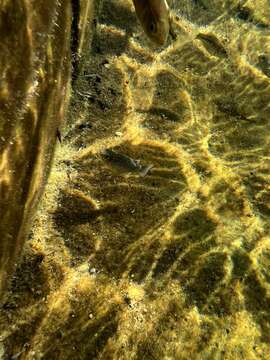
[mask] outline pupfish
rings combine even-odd
[[[133,2],[137,16],[148,38],[158,45],[162,45],[166,42],[168,35],[170,31],[170,16],[169,7],[166,0],[133,0]]]
[[[124,154],[115,151],[111,149],[106,149],[104,153],[103,154],[106,159],[113,165],[128,171],[140,173],[138,174],[143,177],[150,171],[153,166],[151,163],[151,165],[147,165],[145,166],[141,165],[139,161],[135,160],[128,156]]]

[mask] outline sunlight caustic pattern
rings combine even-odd
[[[33,351],[38,358],[59,359],[77,358],[118,359],[188,359],[192,353],[194,359],[266,359],[269,352],[270,326],[270,296],[269,279],[270,259],[269,214],[270,184],[269,180],[270,50],[266,44],[270,42],[269,3],[260,0],[260,12],[251,1],[242,6],[236,1],[183,1],[181,7],[173,3],[173,25],[178,39],[171,39],[163,49],[154,49],[141,32],[130,2],[103,0],[100,4],[97,24],[89,58],[76,84],[64,141],[57,154],[56,162],[41,212],[46,214],[44,221],[37,220],[30,252],[33,257],[43,256],[33,283],[43,283],[39,301],[46,296],[42,314],[36,314],[24,354],[25,358]],[[31,307],[37,307],[38,300],[33,299],[31,305],[19,305],[20,312],[25,316]],[[41,235],[44,222],[52,227],[45,241]],[[108,155],[109,148],[119,155],[113,159]],[[146,174],[141,175],[140,169],[150,166]],[[21,287],[19,278],[14,290]],[[26,259],[22,266],[28,266]]]

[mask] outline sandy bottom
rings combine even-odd
[[[124,0],[104,0],[99,3],[98,18],[91,50],[75,84],[66,128],[62,130],[63,144],[58,144],[51,176],[21,263],[14,277],[8,300],[0,320],[0,359],[208,359],[270,359],[270,179],[269,175],[270,157],[270,5],[268,1],[219,1],[181,1],[181,7],[174,4],[174,28],[178,39],[170,39],[164,48],[156,48],[148,42],[136,20],[131,3]],[[114,156],[109,156],[105,149],[112,149]]]

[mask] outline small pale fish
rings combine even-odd
[[[117,166],[118,167],[123,168],[129,171],[136,171],[140,170],[140,165],[137,161],[126,155],[115,151],[111,149],[106,149],[104,153],[105,158],[113,165]]]
[[[158,45],[162,45],[166,42],[168,35],[170,31],[170,18],[169,7],[166,0],[133,0],[134,5],[137,16],[148,38]]]
[[[149,171],[153,168],[153,164],[144,166],[140,164],[139,160],[135,160],[128,156],[124,154],[115,151],[111,149],[106,149],[104,153],[103,154],[106,160],[107,160],[113,165],[124,170],[131,172],[136,172],[142,177],[146,176]]]

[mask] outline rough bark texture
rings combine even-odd
[[[68,101],[71,69],[71,55],[70,39],[72,19],[72,9],[70,0],[26,1],[17,1],[6,0],[1,4],[0,15],[0,71],[1,75],[0,90],[0,301],[3,300],[8,278],[13,271],[22,249],[36,208],[43,191],[49,172],[57,139],[57,132],[63,122]]]

